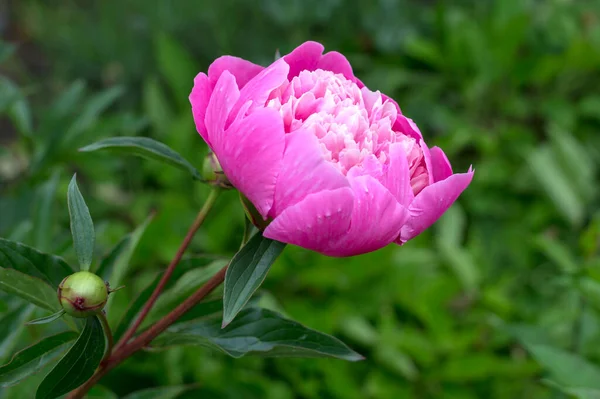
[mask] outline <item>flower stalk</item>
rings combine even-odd
[[[135,321],[125,333],[114,349],[117,351],[122,348],[131,339],[150,311],[173,273],[177,265],[191,242],[193,237],[204,221],[215,202],[218,196],[220,191],[218,187],[213,187],[207,199],[187,233],[175,256],[167,268],[161,279],[152,293],[150,297],[143,307]]]

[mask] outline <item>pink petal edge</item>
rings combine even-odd
[[[461,193],[465,190],[472,180],[474,171],[471,168],[467,173],[455,174],[443,180],[426,187],[416,196],[409,208],[409,219],[402,228],[399,238],[396,242],[401,244],[415,237],[429,227],[454,203]]]
[[[232,74],[235,78],[238,88],[242,89],[248,82],[264,69],[264,67],[238,57],[230,56],[223,56],[216,59],[208,68],[208,76],[213,86],[225,70]]]
[[[396,201],[394,197],[380,182],[370,176],[351,177],[349,179],[354,195],[354,207],[349,231],[336,242],[332,242],[329,248],[322,253],[331,256],[344,257],[367,253],[380,249],[393,242],[398,236],[403,225],[408,218],[408,210]]]
[[[441,148],[436,146],[430,149],[432,171],[432,175],[435,183],[436,182],[444,180],[453,174],[452,168],[450,163],[447,157]]]
[[[206,110],[212,93],[212,89],[207,75],[203,73],[199,73],[194,79],[194,85],[189,96],[189,100],[191,104],[193,118],[198,132],[210,148],[211,144],[208,135],[205,123]]]

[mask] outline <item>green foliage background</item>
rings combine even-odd
[[[267,277],[261,302],[311,327],[338,336],[368,359],[358,364],[326,359],[232,359],[207,349],[177,348],[161,353],[140,353],[103,379],[103,385],[122,396],[134,390],[161,385],[196,384],[197,389],[186,397],[221,398],[455,398],[599,398],[600,378],[600,212],[598,174],[600,158],[600,3],[596,0],[453,0],[279,0],[81,1],[18,0],[0,7],[3,41],[0,51],[0,235],[73,259],[65,191],[74,171],[96,224],[96,255],[100,257],[156,210],[123,281],[128,287],[114,296],[113,312],[123,312],[128,303],[169,262],[209,189],[191,181],[187,173],[148,161],[99,153],[81,154],[76,150],[103,137],[138,134],[163,141],[200,167],[207,149],[195,130],[187,98],[194,76],[222,54],[233,54],[265,65],[272,61],[276,49],[286,53],[305,40],[320,40],[328,50],[339,50],[349,58],[357,74],[370,88],[390,94],[419,126],[429,143],[444,148],[457,172],[476,167],[475,181],[436,226],[403,247],[392,246],[372,254],[346,259],[329,258],[288,246]],[[193,252],[232,255],[237,250],[243,229],[243,214],[235,192],[227,192],[193,242]],[[37,311],[5,295],[0,297],[0,363],[5,363],[13,352],[40,338],[37,330],[21,325]],[[1,390],[0,398],[28,398],[37,385],[32,382]]]

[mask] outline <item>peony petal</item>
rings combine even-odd
[[[334,190],[325,190],[308,196],[298,203],[286,209],[270,223],[263,233],[265,237],[299,246],[322,253],[326,253],[330,250],[329,246],[347,232],[349,228],[353,205],[353,196],[352,191],[348,186]]]
[[[371,252],[381,248],[393,242],[398,236],[402,227],[408,218],[408,210],[396,201],[393,195],[377,180],[369,176],[349,177],[354,196],[354,204],[351,223],[349,231],[336,242],[331,244],[324,254],[332,256],[351,256]]]
[[[355,77],[351,66],[345,56],[340,53],[335,51],[331,51],[323,55],[320,59],[316,67],[316,68],[324,70],[333,72],[338,74],[342,74],[345,78],[351,81],[355,82],[356,78]]]
[[[221,75],[215,85],[206,109],[205,124],[207,132],[208,142],[213,150],[215,150],[215,142],[221,142],[224,133],[225,123],[230,112],[240,95],[234,76],[226,70]]]
[[[430,149],[431,161],[432,173],[434,182],[436,182],[444,180],[453,174],[452,168],[450,163],[448,159],[442,149],[436,146]]]
[[[209,67],[208,74],[209,79],[213,86],[217,81],[223,72],[226,71],[230,72],[235,78],[238,88],[242,88],[253,78],[265,68],[261,66],[240,58],[231,56],[222,56],[214,61]]]
[[[285,135],[285,149],[282,166],[278,176],[274,203],[269,216],[275,217],[287,208],[296,204],[311,194],[326,190],[333,190],[343,187],[350,187],[346,177],[332,164],[324,160],[318,141],[314,134],[306,130],[299,130]]]
[[[212,92],[212,88],[209,82],[207,75],[203,73],[199,73],[194,80],[194,85],[190,94],[189,98],[192,108],[192,112],[196,128],[199,133],[205,141],[210,147],[210,143],[205,123],[205,117],[207,108],[210,98]]]
[[[271,92],[280,86],[286,81],[289,67],[284,61],[280,59],[264,69],[247,83],[240,91],[240,96],[230,115],[226,127],[237,118],[244,117],[241,114],[264,106]],[[240,113],[241,108],[245,111]]]
[[[294,77],[298,76],[301,71],[305,70],[314,71],[319,63],[324,47],[319,43],[311,41],[307,41],[299,46],[290,53],[283,57],[285,61],[290,67],[288,76],[288,80],[290,80]]]
[[[400,244],[405,242],[415,237],[429,227],[451,206],[470,183],[474,173],[471,168],[467,173],[453,175],[444,180],[435,183],[423,189],[415,198],[409,208],[410,218],[402,228],[400,236],[397,241]]]
[[[422,151],[425,164],[428,174],[428,181],[429,179],[428,185],[432,185],[435,182],[433,174],[433,170],[430,151],[424,140],[422,138],[418,140],[418,141]]]
[[[401,112],[396,102],[388,98],[391,101],[396,105],[398,112],[397,118],[393,126],[394,131],[404,133],[404,134],[413,138],[417,140],[422,140],[422,135],[419,129],[412,119],[405,117]]]
[[[413,200],[414,196],[410,181],[410,173],[407,156],[401,144],[399,143],[395,143],[390,146],[389,154],[390,161],[386,176],[384,178],[383,184],[394,196],[399,203],[406,207],[408,207]]]
[[[272,206],[277,178],[281,166],[285,143],[285,135],[281,118],[276,110],[264,108],[256,111],[244,118],[234,121],[224,134],[213,140],[214,151],[228,180],[253,203],[261,215],[265,218]]]

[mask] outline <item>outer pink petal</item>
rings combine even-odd
[[[353,197],[352,190],[348,187],[332,190],[325,190],[308,196],[302,201],[286,209],[270,223],[263,233],[265,237],[296,245],[325,254],[330,250],[329,246],[348,231],[350,224],[353,206]]]
[[[345,56],[340,53],[335,51],[331,51],[323,55],[320,59],[316,67],[316,68],[341,74],[347,79],[351,81],[356,81],[352,68]]]
[[[306,70],[312,71],[316,69],[321,57],[324,47],[319,43],[311,41],[307,41],[299,46],[290,53],[284,56],[283,58],[290,67],[288,77],[290,81],[293,77],[298,76],[301,71]]]
[[[452,168],[450,163],[443,150],[436,146],[430,149],[432,172],[434,182],[436,182],[444,180],[453,174]]]
[[[271,92],[275,89],[280,86],[286,81],[289,67],[284,61],[280,59],[264,69],[247,83],[241,90],[239,99],[235,105],[229,117],[228,124],[232,122],[235,118],[244,117],[238,114],[241,108],[245,113],[249,110],[258,108],[264,106]],[[248,106],[249,101],[250,105]]]
[[[296,204],[311,194],[327,190],[333,190],[343,187],[350,187],[347,178],[329,162],[324,161],[317,137],[307,130],[299,130],[285,135],[285,149],[282,166],[277,180],[274,203],[270,213],[270,217],[275,217],[287,208]]]
[[[209,146],[211,145],[209,140],[205,123],[205,119],[206,111],[210,98],[212,92],[212,88],[209,82],[207,75],[203,73],[199,73],[195,78],[193,87],[189,98],[192,108],[192,112],[196,128],[199,133]]]
[[[208,72],[208,76],[213,86],[224,71],[228,71],[235,77],[237,85],[241,89],[253,78],[265,68],[240,58],[231,56],[222,56],[214,61],[209,67]]]
[[[273,204],[277,176],[281,168],[285,142],[283,122],[278,112],[272,109],[264,108],[256,111],[244,118],[234,121],[226,131],[220,140],[213,140],[214,151],[226,175],[232,184],[254,204],[261,215],[265,218]]]
[[[408,136],[418,140],[422,139],[422,135],[419,129],[412,119],[408,118],[401,114],[400,109],[395,101],[390,99],[396,106],[398,111],[398,115],[396,120],[393,126],[394,131],[401,132]]]
[[[424,160],[428,174],[428,180],[429,180],[428,184],[431,185],[435,182],[434,177],[430,151],[424,140],[421,138],[422,139],[418,139],[419,144],[423,153]]]
[[[219,78],[212,93],[206,109],[205,120],[205,124],[207,132],[208,142],[213,150],[216,150],[217,143],[221,143],[223,140],[222,136],[224,135],[225,123],[233,107],[240,95],[235,78],[230,72],[224,71]]]
[[[402,227],[408,218],[408,212],[406,208],[397,202],[393,195],[377,180],[369,176],[360,176],[349,179],[354,195],[354,205],[351,223],[349,231],[336,242],[331,244],[327,250],[322,252],[327,255],[334,256],[349,256],[361,254],[377,250],[394,241],[398,236]]]
[[[403,243],[415,237],[433,224],[456,200],[471,182],[474,173],[471,169],[466,173],[453,175],[444,180],[435,183],[423,189],[415,198],[409,208],[410,218],[402,228],[398,243]]]
[[[389,157],[390,155],[390,161],[386,176],[384,178],[384,185],[394,196],[399,203],[408,208],[414,197],[413,191],[410,182],[410,173],[407,156],[401,144],[399,143],[395,143],[390,146]]]

